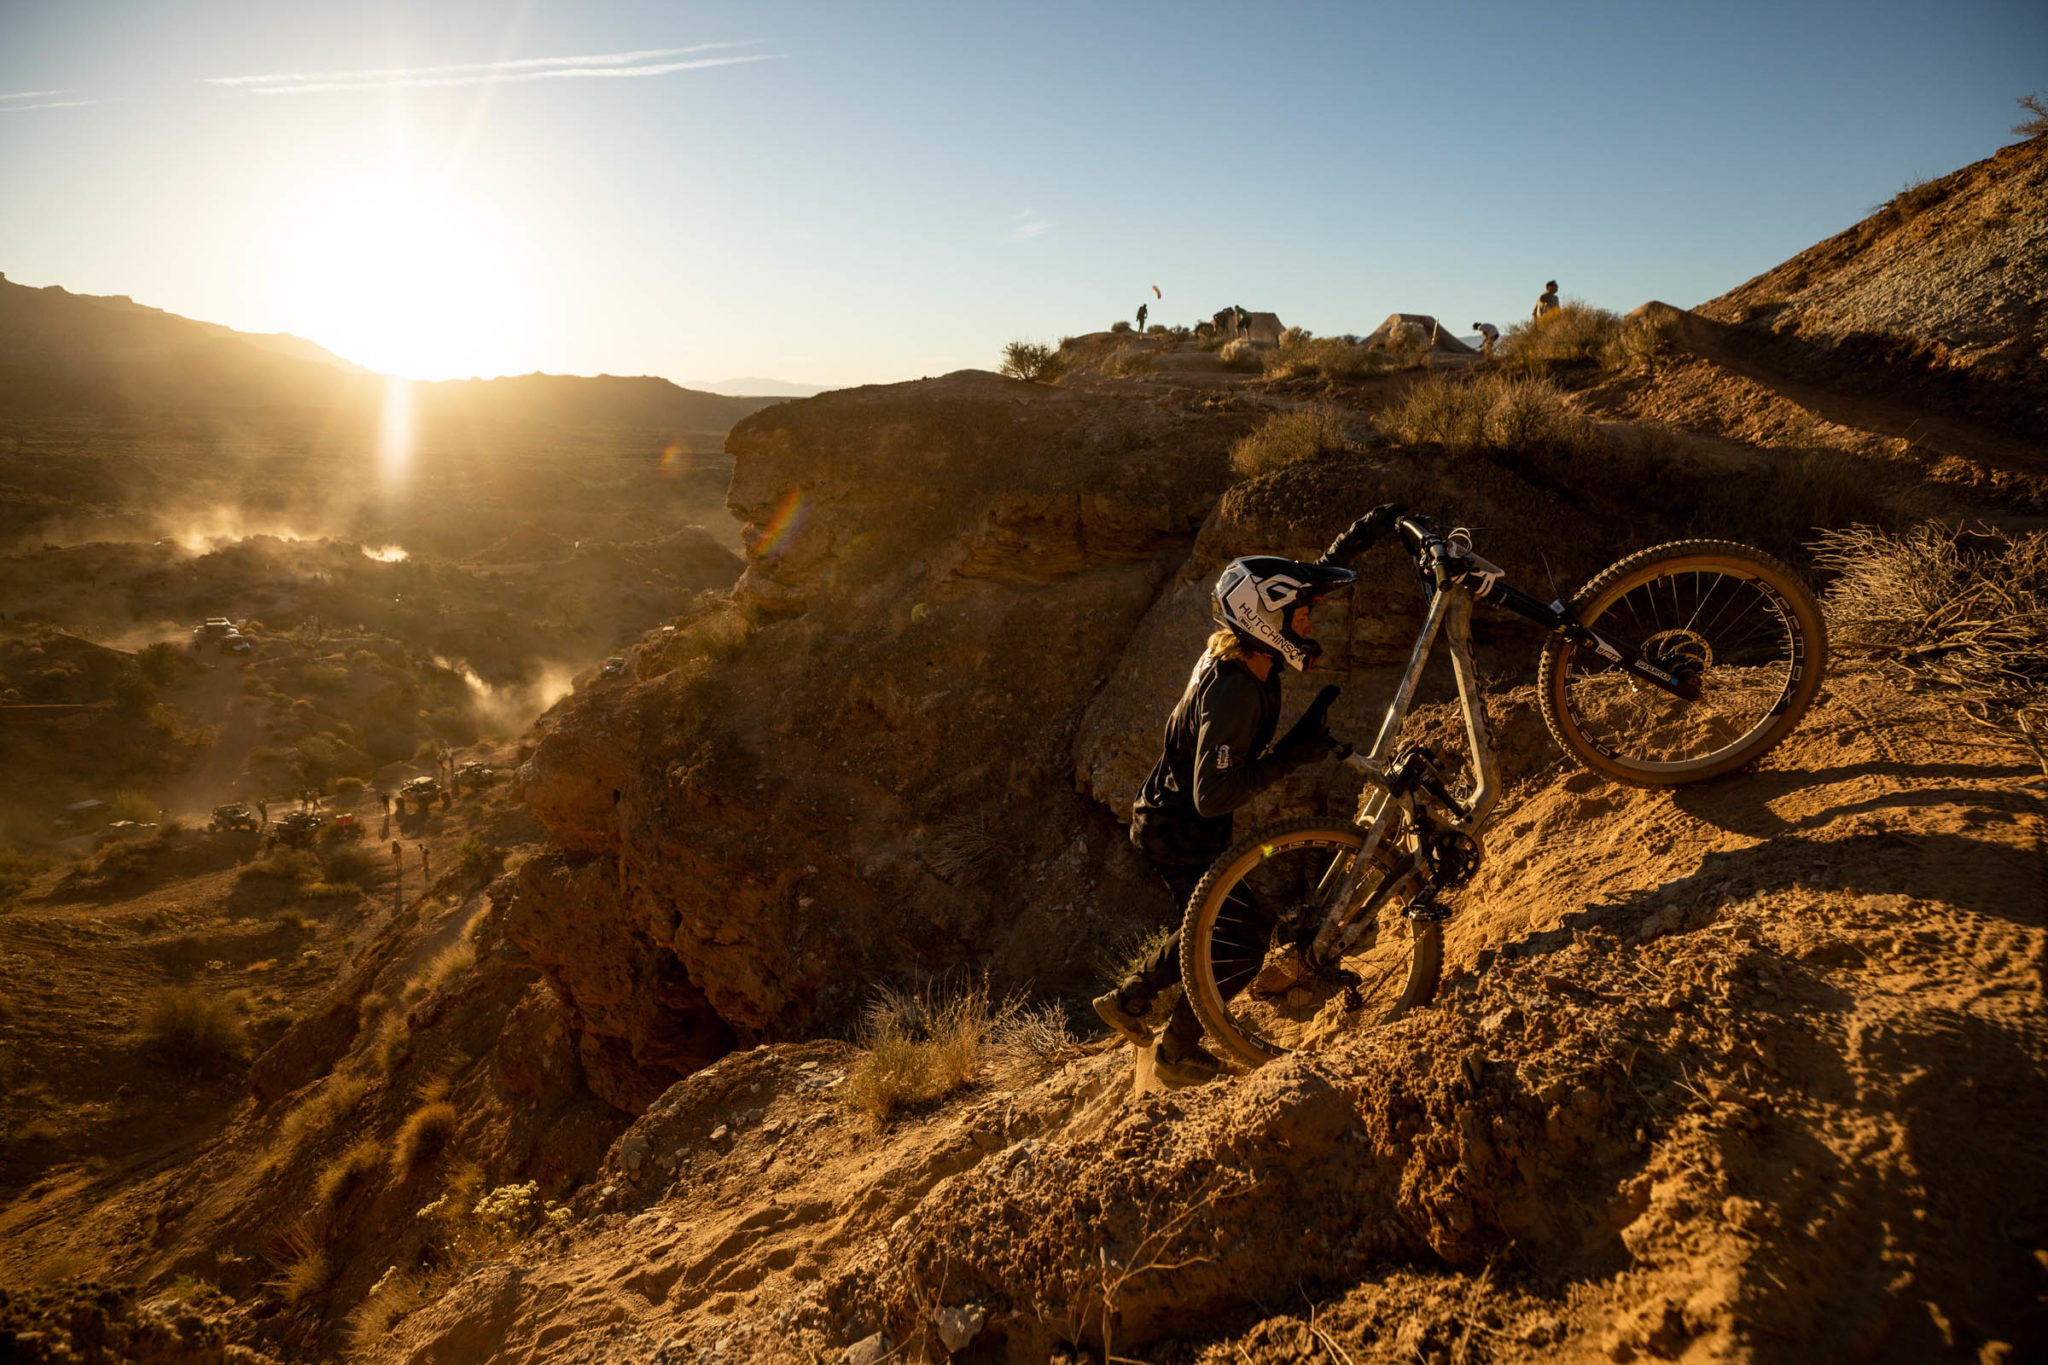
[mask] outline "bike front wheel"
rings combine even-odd
[[[1345,1023],[1350,1012],[1343,979],[1334,972],[1308,971],[1290,943],[1320,925],[1365,841],[1361,829],[1317,820],[1296,820],[1265,827],[1230,847],[1207,872],[1188,902],[1182,928],[1181,963],[1186,997],[1211,1038],[1237,1063],[1252,1067],[1326,1039]],[[1432,1000],[1442,967],[1441,924],[1408,921],[1390,896],[1378,909],[1376,922],[1338,966],[1353,975],[1364,1021],[1387,1021]],[[1369,894],[1386,872],[1387,862],[1377,858],[1360,889]]]
[[[1546,723],[1558,743],[1585,765],[1620,783],[1646,787],[1674,787],[1723,775],[1755,761],[1784,739],[1803,717],[1820,688],[1827,657],[1826,631],[1813,594],[1783,563],[1751,547],[1722,541],[1686,541],[1646,549],[1617,563],[1590,581],[1571,604],[1579,622],[1669,673],[1698,679],[1702,695],[1692,702],[1639,680],[1596,652],[1556,635],[1546,643],[1539,672],[1539,697]]]

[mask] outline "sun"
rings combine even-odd
[[[512,219],[456,181],[398,168],[367,174],[313,177],[281,201],[270,229],[270,270],[273,299],[287,329],[373,370],[426,381],[531,369],[529,290]]]

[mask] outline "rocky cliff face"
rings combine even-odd
[[[626,672],[583,689],[549,715],[521,781],[556,850],[524,868],[507,905],[506,930],[545,970],[570,1011],[587,1081],[607,1101],[638,1113],[671,1082],[735,1045],[846,1023],[876,982],[951,969],[989,972],[999,988],[1056,986],[1087,966],[1086,940],[1164,909],[1109,812],[1076,791],[1071,753],[1083,716],[1226,484],[1226,446],[1243,428],[1175,396],[1057,390],[966,372],[917,384],[847,391],[767,410],[734,429],[731,503],[751,550],[736,592],[633,649]]]

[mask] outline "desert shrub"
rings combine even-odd
[[[1947,197],[1950,186],[1947,178],[1931,179],[1922,177],[1907,182],[1899,192],[1876,210],[1880,222],[1887,226],[1896,226],[1911,220]]]
[[[860,1032],[861,1055],[849,1070],[848,1101],[879,1123],[900,1111],[936,1100],[978,1079],[986,1061],[991,1033],[1016,1011],[1014,1003],[992,1001],[986,981],[961,988],[931,985],[916,993],[885,986],[878,990],[863,1016]]]
[[[338,796],[353,796],[364,790],[365,784],[363,778],[353,775],[344,775],[335,778],[330,784],[331,793]]]
[[[466,937],[441,950],[427,964],[419,976],[408,985],[404,993],[407,1000],[416,1000],[430,995],[454,977],[470,969],[475,963],[475,946]]]
[[[284,1115],[270,1144],[268,1164],[275,1166],[310,1139],[315,1138],[352,1112],[368,1091],[368,1082],[358,1077],[335,1075],[329,1077],[315,1094]]]
[[[158,804],[143,794],[132,790],[125,790],[118,793],[111,803],[111,820],[130,820],[142,823],[152,823],[158,820],[162,810]]]
[[[394,1074],[410,1060],[414,1049],[414,1040],[410,1028],[403,1019],[394,1019],[387,1024],[379,1035],[373,1049],[373,1056],[380,1070],[387,1076]]]
[[[313,1244],[296,1250],[281,1272],[276,1286],[281,1296],[289,1303],[299,1303],[322,1291],[332,1279],[333,1271],[331,1256],[325,1248]]]
[[[341,845],[328,849],[320,859],[320,875],[322,880],[334,884],[350,884],[358,888],[367,889],[378,870],[383,865],[384,859],[360,845]]]
[[[135,714],[147,713],[157,702],[157,691],[148,678],[139,672],[121,674],[114,678],[111,689],[113,700],[122,710]]]
[[[267,857],[247,863],[238,872],[238,880],[245,881],[268,880],[290,882],[304,882],[312,880],[319,868],[311,852],[301,849],[280,848]]]
[[[982,812],[955,814],[939,824],[924,856],[934,872],[954,884],[970,884],[980,881],[1017,854],[1017,846],[1003,835],[999,827]]]
[[[468,835],[458,845],[456,851],[456,867],[464,876],[481,877],[495,872],[502,862],[503,851],[475,835]]]
[[[1452,454],[1500,453],[1569,456],[1595,453],[1601,448],[1595,426],[1571,407],[1562,391],[1545,379],[1482,373],[1464,383],[1440,376],[1413,385],[1380,415],[1384,433],[1402,442],[1439,445]]]
[[[381,1346],[396,1323],[412,1312],[432,1301],[434,1288],[424,1276],[402,1271],[393,1264],[372,1286],[365,1298],[347,1317],[347,1337],[353,1359],[367,1359]]]
[[[139,651],[136,657],[141,674],[151,683],[157,686],[164,686],[171,682],[176,675],[181,657],[179,649],[171,643],[160,641],[149,645]]]
[[[2034,137],[2048,134],[2048,89],[2016,97],[2016,102],[2029,117],[2012,126],[2011,132],[2022,137]]]
[[[320,695],[333,695],[344,691],[349,687],[350,675],[346,666],[331,664],[307,664],[299,667],[294,674],[293,685],[298,692]]]
[[[1260,427],[1240,439],[1230,450],[1230,466],[1242,476],[1250,477],[1340,451],[1346,447],[1341,413],[1329,405],[1273,413]]]
[[[1823,602],[1832,645],[1839,652],[1876,655],[1923,677],[1953,685],[1985,701],[2014,710],[2030,709],[2048,699],[2048,532],[2034,531],[2016,535],[1989,528],[1958,530],[1931,521],[1897,534],[1862,525],[1829,532],[1816,542],[1815,562],[1835,575]]]
[[[1130,335],[1134,329],[1132,323],[1126,320],[1118,320],[1111,325],[1110,332],[1114,335]]]
[[[1501,341],[1498,354],[1503,367],[1526,374],[1556,366],[1598,362],[1621,329],[1621,319],[1611,311],[1571,301],[1560,308],[1511,326]]]
[[[32,883],[34,878],[49,867],[48,860],[40,855],[10,847],[0,847],[0,906],[22,895]]]
[[[1373,350],[1362,344],[1338,337],[1315,339],[1304,336],[1299,342],[1289,342],[1283,333],[1281,346],[1263,354],[1262,361],[1265,377],[1274,380],[1305,378],[1338,381],[1358,379],[1390,367],[1394,359],[1391,354]]]
[[[1666,315],[1625,320],[1603,347],[1599,358],[1606,369],[1620,370],[1648,367],[1670,350],[1677,331],[1677,317]]]
[[[1063,365],[1058,351],[1046,345],[1017,339],[1005,346],[1000,371],[1003,375],[1031,382],[1047,383],[1057,378],[1062,371]]]
[[[229,1069],[241,1060],[245,1035],[240,1010],[234,1000],[194,988],[165,987],[154,991],[145,1002],[140,1023],[143,1049],[164,1064],[201,1073],[215,1073]]]
[[[183,834],[186,828],[183,821],[175,817],[163,819],[159,822],[156,837],[162,841],[167,841]]]
[[[1066,1011],[1057,1005],[1047,1005],[1034,1009],[1020,1009],[991,1029],[989,1044],[989,1068],[1000,1083],[1012,1089],[1028,1085],[1077,1054]]]
[[[1261,363],[1260,354],[1256,346],[1246,338],[1238,337],[1225,342],[1217,353],[1220,360],[1227,368],[1248,369],[1258,368]]]
[[[395,1138],[391,1154],[390,1167],[394,1175],[403,1178],[443,1151],[457,1132],[459,1117],[453,1105],[443,1099],[423,1105],[409,1116]]]
[[[313,1189],[315,1205],[323,1214],[331,1215],[384,1164],[385,1154],[381,1143],[373,1137],[365,1137],[354,1142],[339,1155],[322,1167],[315,1179]]]

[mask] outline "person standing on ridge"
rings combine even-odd
[[[1238,336],[1248,338],[1249,332],[1249,313],[1240,305],[1234,305],[1232,311],[1234,322]]]
[[[1549,313],[1559,311],[1561,307],[1558,292],[1558,282],[1553,280],[1546,283],[1545,292],[1540,295],[1536,305],[1532,312],[1532,320],[1539,320]]]
[[[1498,327],[1490,323],[1476,322],[1471,326],[1481,337],[1480,353],[1484,357],[1492,357],[1499,337]]]
[[[268,826],[268,803],[266,798],[258,798],[255,804],[259,815],[259,828]]]
[[[1281,709],[1282,664],[1305,673],[1323,652],[1309,632],[1312,603],[1353,583],[1356,573],[1344,566],[1388,531],[1403,509],[1389,503],[1360,518],[1312,564],[1267,555],[1235,559],[1225,567],[1212,592],[1212,614],[1217,625],[1165,725],[1163,749],[1134,805],[1129,837],[1172,892],[1177,926],[1116,988],[1091,1002],[1104,1023],[1136,1046],[1155,1045],[1147,1018],[1161,993],[1180,982],[1178,917],[1210,863],[1231,844],[1234,811],[1263,789],[1337,749],[1325,720],[1339,689],[1327,686],[1284,736],[1272,743]],[[1202,1026],[1183,996],[1156,1042],[1154,1068],[1172,1086],[1197,1083],[1215,1076],[1221,1064],[1201,1043]]]
[[[1141,303],[1136,315],[1137,330],[1140,334],[1144,333],[1149,310],[1149,304]]]

